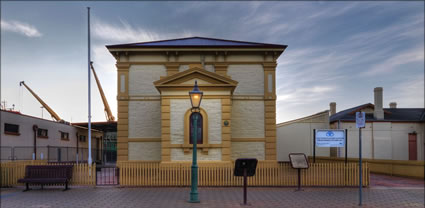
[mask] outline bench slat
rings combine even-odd
[[[45,184],[64,183],[67,190],[67,183],[71,180],[72,176],[72,171],[73,165],[27,165],[25,171],[25,178],[18,180],[18,183],[27,183],[27,191],[29,183],[36,184],[41,184],[41,185]]]

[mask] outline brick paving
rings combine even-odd
[[[181,207],[185,208],[196,207],[241,207],[242,199],[242,188],[230,187],[232,188],[199,188],[199,197],[202,203],[196,204],[192,204],[187,202],[190,190],[189,188],[147,188],[89,187],[74,187],[70,190],[64,192],[60,190],[64,187],[48,187],[42,190],[36,188],[28,192],[22,192],[23,187],[2,189],[1,198],[1,207],[14,208],[22,207],[29,208],[44,208],[67,207],[73,208],[84,207],[118,208],[133,207],[147,208],[162,207]],[[316,188],[306,187],[302,192],[296,192],[294,187],[276,188],[257,188],[249,187],[248,192],[248,199],[249,207],[321,207],[325,208],[332,207],[357,207],[358,199],[358,189],[354,188]],[[365,188],[363,194],[363,207],[424,207],[424,189],[416,187],[388,188],[385,189]]]
[[[115,208],[136,207],[146,207],[150,208],[161,207],[185,208],[198,207],[242,207],[243,193],[241,188],[234,187],[226,188],[199,188],[199,197],[202,203],[196,204],[191,204],[187,202],[190,190],[189,188],[148,188],[144,187],[134,188],[104,187],[80,187],[72,186],[70,191],[62,192],[63,186],[58,187],[46,187],[43,191],[37,187],[28,192],[22,192],[24,187],[9,188],[1,189],[0,199],[1,207],[14,208],[45,208],[68,207],[72,208],[87,207]],[[248,187],[248,207],[316,207],[331,208],[358,207],[358,188],[320,188],[304,187],[302,192],[296,192],[294,187],[268,187],[260,188]],[[363,188],[363,207],[383,207],[387,208],[412,207],[424,207],[424,180],[372,174],[370,188]]]
[[[394,176],[385,175],[379,174],[375,174],[371,173],[370,176],[370,186],[373,187],[420,187],[424,188],[424,180],[420,179],[407,178]]]

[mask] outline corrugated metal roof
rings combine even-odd
[[[230,40],[219,39],[202,37],[190,37],[186,38],[174,39],[167,40],[155,41],[134,43],[113,45],[108,45],[105,47],[110,48],[148,48],[152,47],[156,48],[169,47],[211,47],[215,48],[226,47],[254,48],[280,48],[285,49],[288,45],[283,45],[262,43],[250,42]]]
[[[425,122],[425,108],[384,108],[384,120],[378,120],[374,118],[373,114],[366,114],[366,121],[387,121],[392,122],[390,121],[399,122]],[[374,108],[374,104],[369,103],[361,105],[341,111],[335,114],[330,117],[330,122],[343,121],[355,121],[355,112],[361,109],[368,107]]]

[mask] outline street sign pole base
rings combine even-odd
[[[240,205],[245,206],[251,206],[251,204],[249,203],[243,204],[245,203],[241,203]]]
[[[297,189],[293,191],[295,192],[299,192],[300,191],[301,192],[305,190],[303,189]]]

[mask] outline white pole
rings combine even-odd
[[[90,7],[87,7],[88,11],[88,163],[90,168],[92,163],[91,146],[91,82],[90,65],[91,61],[90,54]],[[89,174],[91,174],[91,170],[89,170]]]

